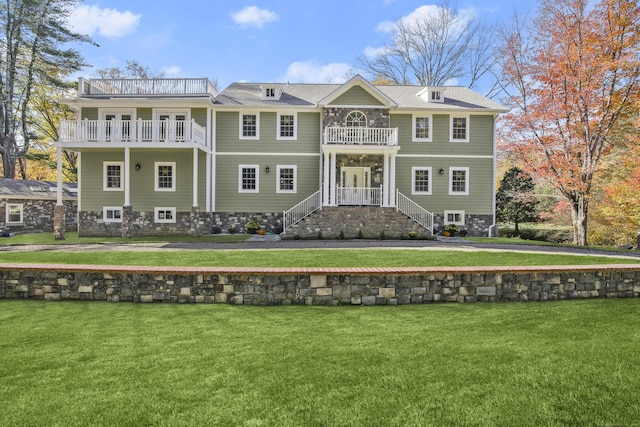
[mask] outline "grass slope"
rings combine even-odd
[[[510,304],[433,305],[390,307],[290,307],[266,308],[219,305],[154,305],[0,300],[0,425],[118,426],[245,425],[293,426],[368,425],[423,426],[428,425],[503,426],[526,425],[633,425],[640,421],[637,392],[640,388],[640,329],[636,326],[640,313],[640,299]]]
[[[205,266],[228,267],[393,267],[418,266],[511,266],[552,265],[574,265],[640,263],[639,259],[617,258],[598,256],[581,256],[552,253],[547,254],[514,252],[494,252],[490,251],[464,252],[452,250],[350,249],[296,249],[292,250],[214,250],[205,251],[191,250],[180,251],[150,250],[142,252],[91,251],[87,252],[48,251],[38,252],[0,252],[0,263],[21,262],[36,263],[90,264],[157,266]]]

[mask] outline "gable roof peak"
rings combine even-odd
[[[358,86],[362,88],[379,101],[382,105],[389,107],[397,107],[397,103],[364,78],[359,74],[357,74],[343,84],[339,86],[327,96],[319,101],[318,105],[325,105],[329,104],[352,88]]]

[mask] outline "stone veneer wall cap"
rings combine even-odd
[[[54,264],[18,263],[0,263],[0,269],[5,270],[53,271],[74,272],[93,272],[98,271],[108,273],[138,273],[142,274],[163,273],[198,274],[244,274],[277,275],[358,274],[378,275],[409,274],[417,275],[431,273],[495,273],[560,272],[631,271],[640,269],[640,264],[613,264],[591,265],[523,266],[483,266],[461,267],[388,267],[382,268],[370,267],[314,268],[265,268],[243,267],[206,267],[134,266]]]

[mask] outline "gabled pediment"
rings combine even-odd
[[[397,103],[383,93],[359,75],[356,75],[327,96],[319,101],[319,105],[323,106],[327,106],[331,105],[336,106],[360,106],[387,107],[389,108],[397,106]]]

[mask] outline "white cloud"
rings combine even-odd
[[[183,72],[180,66],[162,66],[160,70],[163,74],[164,75],[169,78],[182,76]]]
[[[279,18],[277,14],[267,9],[261,9],[256,6],[248,6],[238,12],[231,14],[231,17],[236,24],[245,27],[255,27],[262,29],[264,25],[270,22],[278,20]]]
[[[409,14],[401,18],[400,21],[404,24],[411,26],[421,21],[427,20],[440,14],[444,10],[440,7],[435,5],[424,5],[419,7]],[[461,9],[457,11],[456,21],[462,24],[477,18],[478,13],[476,9],[472,7],[465,9]],[[391,33],[395,28],[395,23],[392,21],[382,21],[376,28],[378,32],[387,33]]]
[[[314,60],[303,62],[293,62],[288,67],[285,75],[278,80],[283,81],[301,83],[344,83],[350,77],[354,70],[351,65],[344,63],[331,63],[323,65]]]
[[[385,53],[386,49],[386,47],[385,46],[379,47],[376,48],[371,46],[368,46],[364,49],[363,54],[368,58],[374,58],[379,56]]]
[[[141,15],[126,11],[123,12],[113,9],[106,8],[102,9],[96,5],[89,6],[85,5],[80,5],[73,10],[69,18],[69,24],[76,32],[92,36],[96,34],[106,37],[113,38],[124,37],[136,31],[140,21]]]

